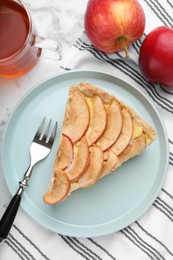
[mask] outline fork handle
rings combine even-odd
[[[16,193],[12,199],[11,200],[0,221],[0,245],[4,242],[7,237],[12,226],[18,210],[20,203],[21,199],[24,189],[28,187],[28,182],[30,178],[31,177],[33,164],[30,164],[29,168],[27,170],[24,175],[23,179],[19,183],[19,187]]]
[[[0,244],[6,239],[8,235],[13,223],[19,207],[21,199],[21,196],[17,194],[11,199],[11,200],[0,221]]]
[[[32,172],[32,165],[29,166],[31,167],[29,167],[24,175],[23,180],[19,182],[19,187],[16,193],[11,200],[0,221],[0,245],[4,242],[7,237],[12,226],[18,210],[23,192],[26,187],[28,187],[28,182]]]

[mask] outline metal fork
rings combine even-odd
[[[8,235],[18,210],[23,192],[26,187],[28,187],[28,182],[32,174],[33,167],[40,161],[47,157],[53,145],[56,134],[57,128],[57,121],[52,129],[52,120],[50,120],[47,127],[45,127],[46,122],[46,118],[44,118],[41,123],[34,137],[30,147],[30,165],[24,175],[23,180],[19,182],[19,187],[16,193],[9,204],[0,221],[0,244],[5,241]]]

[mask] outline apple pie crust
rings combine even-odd
[[[69,89],[69,95],[63,122],[61,138],[54,165],[54,169],[48,190],[43,197],[45,203],[50,204],[55,204],[65,199],[76,189],[89,187],[95,184],[101,178],[110,173],[115,171],[119,167],[126,161],[133,157],[142,153],[148,145],[150,145],[157,137],[154,128],[151,126],[131,108],[116,97],[89,83],[82,82],[79,84],[72,85]]]

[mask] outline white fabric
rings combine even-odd
[[[94,69],[115,74],[120,76],[139,88],[145,95],[149,96],[157,108],[164,121],[168,133],[170,149],[169,167],[166,179],[158,197],[148,211],[134,223],[120,231],[109,235],[95,238],[75,238],[63,236],[49,231],[42,227],[29,217],[20,209],[10,233],[6,241],[0,248],[0,260],[17,260],[21,259],[32,260],[40,260],[44,259],[57,260],[68,260],[73,259],[77,260],[88,259],[97,260],[101,259],[108,260],[112,259],[121,260],[146,260],[151,259],[156,260],[169,260],[173,259],[173,171],[173,125],[172,121],[173,107],[173,95],[159,86],[152,86],[144,80],[139,71],[137,64],[140,46],[144,37],[139,40],[129,48],[130,56],[134,61],[116,60],[123,56],[123,51],[119,54],[105,55],[95,50],[88,40],[84,33],[76,41],[67,56],[67,59],[60,69]],[[144,9],[146,16],[146,28],[145,35],[149,33],[154,28],[161,25],[173,26],[173,0],[139,0]],[[1,213],[11,196],[3,197],[4,189],[7,189],[3,179],[1,169],[0,190],[0,197]]]

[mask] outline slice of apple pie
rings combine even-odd
[[[101,178],[109,173],[114,171],[126,161],[134,156],[139,154],[150,144],[156,139],[156,131],[131,108],[115,97],[97,87],[87,83],[82,83],[71,86],[69,90],[69,97],[67,102],[64,120],[63,122],[61,138],[54,166],[54,170],[48,191],[43,197],[45,203],[50,204],[55,204],[65,199],[75,190],[79,188],[89,187],[93,185]]]

